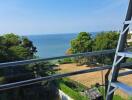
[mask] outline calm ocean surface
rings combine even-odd
[[[78,35],[74,33],[75,34],[60,34],[44,35],[38,35],[26,36],[31,40],[32,40],[34,45],[37,47],[37,51],[38,51],[36,55],[40,57],[46,58],[49,57],[61,56],[65,55],[66,50],[70,47],[70,41],[76,37]],[[94,35],[97,33],[92,33],[92,35]]]

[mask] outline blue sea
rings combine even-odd
[[[77,34],[73,33],[69,34],[58,34],[42,35],[33,35],[27,36],[33,43],[37,48],[38,53],[37,51],[36,56],[44,58],[52,57],[61,56],[65,55],[66,50],[69,48],[70,48],[70,41],[75,38],[76,38]],[[95,33],[92,33],[92,35],[95,35]]]

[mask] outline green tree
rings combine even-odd
[[[93,49],[97,51],[97,50],[101,50],[112,49],[116,48],[119,36],[119,33],[118,33],[114,31],[113,32],[111,31],[109,32],[102,32],[96,35],[95,40],[94,38],[94,42]]]
[[[8,48],[12,46],[16,46],[20,44],[21,42],[21,41],[20,37],[12,33],[8,34],[3,35],[3,42],[6,47],[7,45],[7,49]]]
[[[14,61],[17,60],[31,59],[35,57],[35,53],[37,52],[36,48],[29,39],[25,37],[21,37],[12,33],[8,34],[6,34],[2,36],[0,36],[0,62]]]
[[[71,49],[73,54],[77,53],[81,53],[88,52],[92,51],[92,47],[93,41],[90,33],[84,32],[80,32],[78,36],[76,37],[78,38],[73,39],[71,42]]]
[[[109,31],[111,32],[103,32],[99,33],[95,36],[93,48],[94,51],[98,51],[111,49],[115,49],[117,45],[119,36],[119,33],[114,31]],[[111,64],[113,60],[114,54],[110,54],[106,56],[96,57],[97,60],[98,58],[98,62],[102,63],[106,63],[109,64],[107,63]]]
[[[71,48],[67,50],[66,54],[67,52],[67,54],[69,53],[72,54],[70,53],[74,54],[79,53],[91,52],[92,50],[93,41],[90,33],[84,32],[80,32],[76,38],[72,40],[71,41]],[[89,62],[89,58],[85,57],[76,57],[75,60],[76,63],[77,61],[78,65],[85,64],[83,63],[87,64],[85,63],[89,64],[86,62]]]
[[[23,47],[26,47],[31,55],[35,54],[33,53],[38,51],[35,49],[37,48],[33,45],[32,41],[31,41],[26,37],[22,37],[22,43]],[[33,56],[32,55],[32,57],[33,57]]]
[[[5,62],[22,60],[31,59],[35,58],[35,53],[37,52],[36,48],[33,44],[27,37],[23,37],[10,33],[11,34],[6,34],[2,36],[0,36],[0,62]],[[55,92],[58,89],[53,89],[53,85],[51,82],[47,83],[46,87],[45,87],[40,83],[32,85],[9,90],[0,93],[0,100],[30,100],[28,99],[35,100],[54,100],[50,98],[54,98]],[[48,64],[50,63],[36,63],[38,64],[33,64],[27,65],[10,67],[2,69],[0,69],[0,76],[4,78],[2,83],[7,83],[19,81],[25,80],[37,77],[44,76],[45,76],[52,73],[48,69],[49,67],[47,66],[52,66]],[[49,96],[50,92],[52,96]],[[46,67],[48,68],[45,68]],[[44,82],[43,83],[44,85]]]

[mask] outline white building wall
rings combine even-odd
[[[60,99],[63,100],[73,100],[73,99],[63,92],[64,91],[59,90]]]

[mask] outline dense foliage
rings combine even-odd
[[[35,58],[35,53],[37,52],[37,48],[33,45],[32,41],[30,41],[27,37],[23,37],[10,33],[12,34],[7,34],[0,36],[0,62],[5,62],[22,60],[31,59]],[[14,89],[6,90],[0,93],[0,100],[55,100],[57,97],[56,93],[58,92],[57,88],[54,86],[52,82],[41,82],[43,83],[33,84],[33,85],[16,88]],[[17,66],[6,68],[0,69],[0,82],[3,83],[7,83],[19,81],[25,80],[37,77],[46,76],[50,74],[52,74],[52,72],[49,68],[49,66],[53,66],[47,62],[42,62],[44,63],[38,63],[27,65],[21,66]]]
[[[58,79],[60,80],[56,81],[58,88],[60,89],[65,93],[71,97],[72,99],[77,100],[89,100],[89,99],[85,94],[81,95],[83,94],[80,94],[80,92],[84,92],[84,91],[86,87],[85,88],[79,84],[76,84],[78,83],[71,80],[68,79],[68,78],[64,78],[62,79]]]
[[[31,41],[26,37],[20,37],[12,33],[10,34],[6,34],[2,36],[0,36],[0,62],[4,62],[17,60],[30,59],[34,57],[34,55],[37,51],[36,52],[36,48],[33,44],[32,41]]]
[[[78,38],[73,39],[71,42],[71,47],[72,53],[80,53],[92,51],[92,47],[93,41],[92,42],[91,34],[84,32],[80,32],[77,37]]]
[[[113,32],[109,31],[111,32],[102,32],[96,35],[94,41],[93,50],[97,50],[95,51],[100,50],[114,49],[117,45],[119,34],[117,32]]]
[[[80,32],[76,38],[72,40],[71,41],[71,46],[66,52],[66,54],[84,53],[85,52],[98,51],[103,50],[112,49],[116,48],[118,40],[119,34],[120,33],[113,31],[109,31],[111,32],[102,32],[98,33],[95,37],[92,37],[90,33],[84,32]],[[112,63],[114,54],[109,54],[111,55],[107,55],[107,57],[97,56],[99,57],[93,57],[92,59],[87,57],[80,57],[76,58],[76,61],[80,63],[81,64],[86,64],[86,63],[88,64],[92,62],[91,60],[94,60],[94,62],[103,63],[101,62],[109,64]]]
[[[117,45],[119,36],[119,33],[118,33],[114,31],[113,32],[111,31],[109,32],[102,32],[96,35],[94,39],[94,43],[93,48],[94,51],[99,51],[104,50],[115,49]],[[114,56],[114,53],[111,54],[105,55],[104,55],[97,57],[96,58],[97,62],[105,64],[112,64]]]

